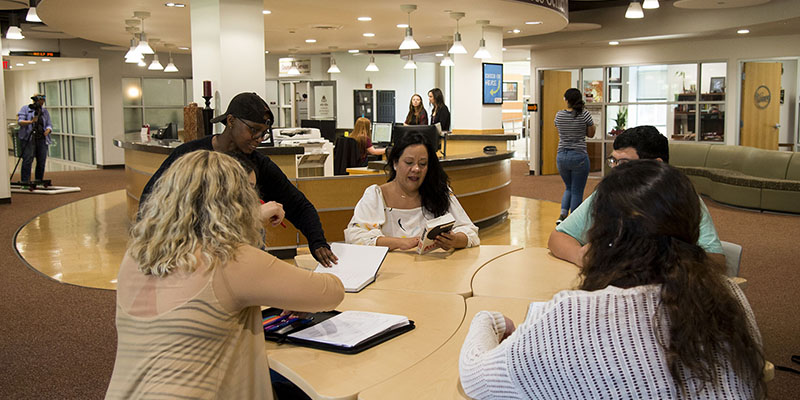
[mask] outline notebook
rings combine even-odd
[[[329,273],[337,276],[342,281],[346,292],[358,292],[371,283],[375,281],[379,269],[388,251],[388,247],[380,246],[367,246],[339,243],[331,243],[331,251],[338,257],[338,264],[328,268],[318,264],[314,272]]]
[[[455,223],[454,217],[449,213],[426,222],[425,228],[420,236],[417,250],[418,254],[424,254],[436,249],[435,238],[442,233],[451,231]]]

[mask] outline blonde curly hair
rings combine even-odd
[[[244,168],[232,157],[218,152],[199,150],[182,156],[160,177],[140,211],[141,219],[132,226],[128,250],[133,259],[138,262],[140,271],[147,275],[164,277],[176,269],[194,271],[198,261],[194,254],[198,249],[211,269],[223,265],[235,257],[235,252],[240,245],[263,246],[263,240],[258,214],[259,198],[249,183]]]

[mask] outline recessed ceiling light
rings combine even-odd
[[[407,24],[397,24],[396,27],[399,28],[407,28],[410,26]]]
[[[24,66],[24,64],[22,63],[17,63],[14,65],[19,66]]]
[[[359,53],[359,50],[357,49],[351,49],[347,51],[350,53],[353,54]]]
[[[617,41],[612,41],[608,42],[608,44],[613,46],[614,45],[619,45],[619,42]]]
[[[183,50],[188,50],[191,48],[187,47],[178,47],[178,49]]]
[[[514,29],[512,32],[515,34],[522,32],[518,29]]]
[[[315,39],[306,39],[305,42],[308,43],[315,43],[318,41]]]
[[[265,52],[265,54],[269,54],[270,53],[267,49]]]
[[[542,24],[542,21],[528,21],[524,23],[527,25],[537,25]]]
[[[34,61],[30,60],[32,61],[28,61],[28,64],[35,64],[38,62]]]
[[[736,32],[739,34],[748,34],[750,31],[747,29],[741,29]]]
[[[164,4],[167,7],[172,7],[181,8],[185,7],[185,4],[180,3],[168,2]]]
[[[435,53],[436,58],[437,57],[441,57],[445,55],[442,53]]]
[[[372,20],[372,18],[367,16],[362,16],[364,17],[358,17],[357,19],[358,21],[367,22]]]
[[[369,33],[370,32],[366,33],[361,34],[365,37],[373,37],[376,35],[373,33]]]
[[[262,13],[264,15],[268,15],[272,13],[270,10],[263,10]]]
[[[171,2],[167,2],[169,3],[165,3],[165,6],[170,7],[174,7],[175,5],[175,3]]]
[[[503,51],[507,51],[507,48],[503,47],[502,50]]]
[[[529,61],[532,59],[529,57],[527,57],[526,60]]]
[[[52,60],[48,58],[47,58],[42,58],[41,61],[46,62],[48,62]]]

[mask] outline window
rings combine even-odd
[[[56,158],[88,164],[95,164],[95,137],[94,114],[92,90],[92,78],[80,78],[76,79],[38,82],[39,89],[46,97],[46,107],[50,113],[53,130],[51,137],[52,142],[49,148],[49,156]]]
[[[192,100],[192,79],[134,78],[123,78],[122,82],[123,90],[123,113],[125,134],[139,132],[143,124],[149,124],[152,130],[162,127],[172,122],[179,130],[183,129],[183,107]]]

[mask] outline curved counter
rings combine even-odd
[[[441,163],[450,178],[451,188],[461,204],[474,223],[480,227],[486,227],[506,218],[510,204],[511,161],[514,151],[499,151],[495,153],[474,153],[454,155],[441,159]],[[296,154],[303,154],[303,147],[263,147],[256,151],[269,156],[317,209],[327,241],[332,242],[344,240],[344,231],[356,205],[366,188],[374,184],[381,184],[387,182],[387,176],[382,174],[312,177],[297,178]],[[143,143],[136,140],[137,134],[124,139],[115,139],[113,144],[125,150],[125,167],[128,214],[131,218],[137,213],[140,194],[145,185],[171,151],[180,144],[174,142],[166,144],[155,141]],[[267,228],[267,242],[271,250],[291,250],[284,255],[293,257],[295,248],[307,244],[306,239],[289,221],[285,221],[286,228]],[[369,163],[371,168],[382,170],[386,162]]]

